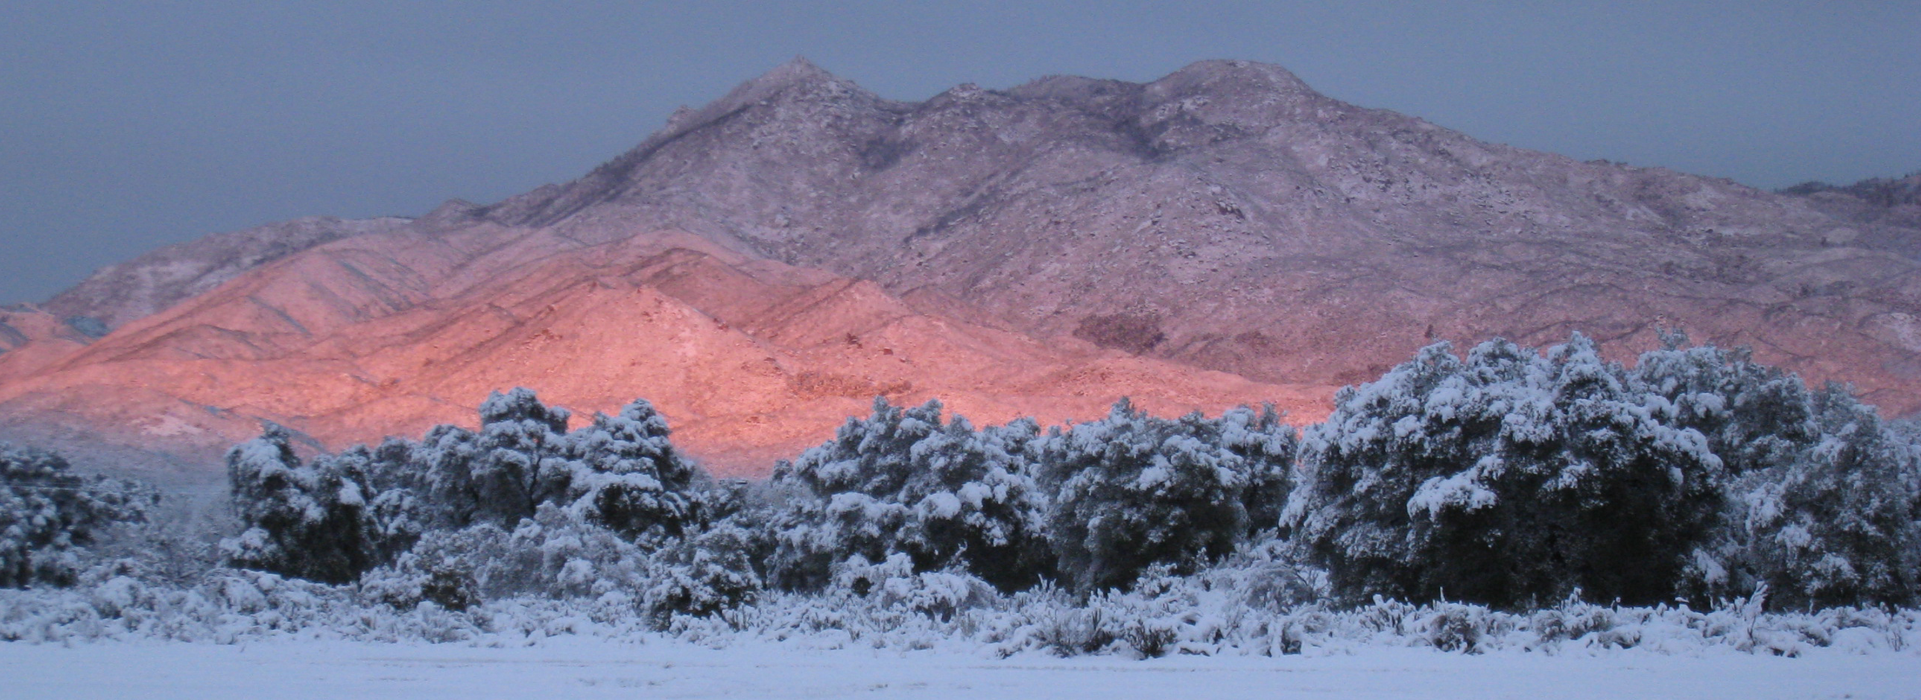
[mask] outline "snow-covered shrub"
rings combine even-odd
[[[591,426],[566,434],[567,410],[543,405],[531,390],[518,388],[506,394],[493,393],[481,407],[482,429],[477,433],[446,425],[431,429],[418,445],[394,440],[375,451],[376,481],[383,494],[392,494],[395,512],[407,512],[425,528],[457,528],[486,522],[510,529],[548,503],[570,508],[582,520],[607,527],[630,537],[674,537],[703,518],[698,495],[706,480],[697,467],[680,456],[670,441],[667,423],[646,400],[636,400],[613,416],[597,414]]]
[[[615,591],[635,596],[648,585],[649,553],[610,530],[577,520],[570,511],[545,503],[532,518],[520,521],[511,531],[486,523],[466,528],[430,531],[410,551],[401,555],[392,565],[367,573],[361,585],[404,609],[422,600],[432,600],[446,608],[457,609],[452,600],[437,600],[430,595],[436,585],[456,599],[499,600],[517,596],[533,596],[556,599],[595,598]]]
[[[1911,602],[1921,570],[1921,536],[1915,522],[1921,489],[1921,466],[1912,443],[1882,424],[1872,408],[1860,404],[1841,386],[1812,392],[1795,375],[1754,363],[1745,350],[1725,351],[1710,347],[1683,348],[1685,336],[1669,336],[1664,349],[1643,354],[1633,372],[1642,387],[1674,403],[1681,423],[1704,432],[1732,475],[1721,524],[1691,559],[1682,589],[1705,599],[1748,597],[1765,585],[1772,605],[1792,607]]]
[[[962,571],[916,571],[910,556],[897,553],[876,564],[856,554],[835,567],[833,574],[834,592],[864,597],[881,608],[907,611],[946,621],[967,610],[985,606],[996,596],[995,589],[985,581]]]
[[[395,562],[364,572],[359,579],[361,593],[367,598],[388,604],[399,610],[410,610],[425,602],[431,602],[443,609],[464,610],[483,601],[474,572],[497,553],[504,534],[490,524],[461,530],[430,532],[410,550],[399,555]]]
[[[1468,654],[1476,654],[1485,651],[1480,646],[1488,625],[1488,609],[1478,606],[1445,602],[1434,605],[1418,626],[1422,640],[1439,651],[1457,651]]]
[[[431,603],[443,609],[462,611],[482,602],[471,572],[439,562],[423,563],[413,553],[403,555],[391,568],[385,567],[373,570],[363,575],[360,586],[363,595],[402,610],[414,609],[423,603]]]
[[[635,400],[613,417],[597,413],[592,424],[567,436],[565,471],[555,476],[558,501],[567,503],[580,519],[615,530],[630,538],[676,538],[686,529],[699,523],[703,517],[696,487],[704,478],[697,467],[680,456],[669,440],[670,431],[664,418],[646,400]]]
[[[1430,346],[1374,383],[1341,390],[1329,420],[1308,430],[1303,447],[1303,482],[1290,498],[1285,522],[1313,561],[1327,568],[1337,594],[1352,602],[1374,594],[1419,600],[1449,598],[1506,606],[1564,598],[1578,587],[1604,600],[1663,601],[1673,593],[1688,556],[1714,526],[1723,493],[1723,466],[1700,431],[1678,425],[1674,403],[1636,390],[1620,366],[1600,360],[1591,341],[1579,335],[1542,355],[1500,339],[1482,343],[1462,361],[1443,343]]]
[[[379,578],[393,580],[396,591],[414,591],[434,580],[451,585],[452,567],[499,538],[534,538],[547,550],[563,542],[587,543],[605,554],[616,535],[649,548],[665,544],[707,519],[706,477],[672,448],[666,423],[644,399],[628,405],[616,416],[597,415],[591,427],[566,434],[567,410],[542,405],[533,391],[517,389],[491,395],[482,407],[479,433],[445,425],[432,428],[419,444],[392,438],[375,448],[357,447],[301,465],[291,449],[288,432],[272,425],[261,438],[239,445],[229,456],[234,505],[247,531],[225,543],[233,564],[332,583],[348,582],[377,565],[398,564]],[[554,588],[561,575],[530,564],[511,570],[495,562],[493,580],[523,583],[487,583],[486,566],[467,566],[485,595]],[[536,544],[515,541],[502,544],[523,564]],[[432,539],[422,556],[403,563],[396,560],[424,537]],[[580,536],[546,536],[555,526]],[[542,510],[558,508],[568,515],[541,516]],[[551,561],[551,553],[533,559]]]
[[[943,424],[939,402],[903,410],[877,397],[871,417],[847,421],[830,442],[806,451],[795,462],[778,467],[772,483],[789,494],[772,517],[776,550],[770,576],[783,587],[810,590],[826,585],[834,565],[856,555],[868,561],[884,561],[894,554],[907,554],[917,571],[965,570],[1007,591],[1031,585],[1051,570],[1044,536],[1043,503],[1033,483],[1028,451],[1038,432],[1031,420],[977,431],[960,415]]]
[[[1298,560],[1298,553],[1284,540],[1270,538],[1245,544],[1231,556],[1197,574],[1213,587],[1228,591],[1242,603],[1253,608],[1276,611],[1287,610],[1320,603],[1328,599],[1330,594],[1325,573]]]
[[[1120,639],[1143,658],[1157,658],[1165,655],[1178,639],[1178,633],[1172,628],[1164,625],[1142,621],[1136,621],[1122,632]]]
[[[1040,451],[1042,479],[1055,490],[1048,516],[1049,536],[1063,578],[1080,592],[1131,586],[1140,571],[1159,562],[1187,572],[1230,553],[1251,531],[1276,524],[1255,519],[1278,513],[1278,495],[1286,490],[1288,467],[1294,448],[1294,435],[1270,410],[1262,417],[1242,408],[1215,422],[1196,413],[1174,420],[1150,417],[1122,398],[1104,420],[1075,425],[1044,440]]]
[[[1038,621],[1035,627],[1035,638],[1043,648],[1059,656],[1066,657],[1100,652],[1113,643],[1117,637],[1102,608],[1094,608],[1057,610]]]
[[[1251,530],[1276,529],[1294,484],[1293,474],[1300,443],[1299,432],[1282,421],[1283,415],[1277,412],[1272,404],[1265,404],[1259,411],[1243,406],[1227,410],[1216,422],[1223,447],[1243,460],[1245,475],[1242,499]]]
[[[385,543],[369,509],[369,483],[359,461],[321,458],[303,467],[290,444],[290,432],[270,423],[262,436],[237,445],[226,455],[234,512],[247,528],[239,536],[221,542],[231,564],[327,583],[351,582],[381,559]]]
[[[1541,642],[1552,643],[1580,639],[1589,635],[1611,631],[1615,626],[1615,615],[1613,609],[1585,602],[1577,596],[1572,596],[1555,607],[1535,611],[1529,618],[1529,625]]]
[[[72,584],[79,573],[78,549],[94,543],[97,533],[117,523],[141,521],[156,498],[151,491],[133,482],[74,474],[64,459],[52,453],[15,449],[0,443],[0,588]]]
[[[1746,348],[1723,349],[1712,346],[1688,346],[1688,337],[1678,332],[1663,335],[1664,348],[1640,354],[1630,375],[1633,386],[1672,405],[1671,422],[1702,433],[1731,476],[1787,465],[1819,438],[1812,397],[1798,376],[1755,362]]]
[[[564,438],[570,413],[562,408],[545,406],[530,389],[517,388],[505,394],[493,393],[480,406],[481,430],[477,442],[477,457],[469,470],[476,520],[511,526],[534,515],[539,505],[552,499],[561,488],[559,482],[567,471],[564,467],[566,443]]]
[[[657,629],[670,629],[676,616],[710,617],[753,602],[762,586],[762,581],[755,571],[752,560],[754,544],[752,534],[729,520],[724,520],[655,554],[647,569],[650,582],[643,597],[650,623]]]
[[[479,523],[491,523],[508,529],[533,514],[540,504],[556,499],[568,476],[565,435],[569,411],[543,405],[533,391],[517,387],[508,393],[492,393],[480,406],[481,429],[478,433],[449,425],[435,426],[417,445],[393,440],[378,451],[382,468],[376,477],[383,492],[405,489],[411,499],[415,501],[427,528],[457,528]]]
[[[1712,536],[1692,555],[1682,589],[1703,599],[1748,598],[1765,587],[1771,605],[1790,607],[1912,602],[1921,572],[1921,532],[1917,532],[1917,498],[1921,498],[1921,467],[1912,441],[1883,426],[1872,408],[1860,404],[1841,386],[1811,392],[1797,376],[1757,364],[1745,350],[1726,351],[1710,347],[1683,348],[1685,336],[1672,335],[1664,349],[1642,354],[1633,374],[1645,389],[1674,403],[1680,423],[1704,432],[1731,474],[1723,518]]]
[[[1379,635],[1403,636],[1408,633],[1408,621],[1416,609],[1414,605],[1395,599],[1388,599],[1376,593],[1369,604],[1355,608],[1356,621],[1365,628]]]
[[[1921,581],[1921,524],[1916,523],[1917,476],[1921,471],[1915,448],[1885,430],[1873,408],[1859,403],[1843,387],[1830,386],[1812,398],[1818,440],[1785,463],[1752,473],[1737,484],[1732,511],[1717,557],[1703,553],[1698,565],[1711,593],[1742,596],[1765,584],[1771,605],[1790,609],[1863,604],[1913,604]]]

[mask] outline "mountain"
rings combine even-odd
[[[1149,84],[1053,76],[1000,92],[966,84],[921,102],[888,101],[799,59],[743,84],[705,108],[676,112],[663,130],[581,178],[486,205],[452,202],[417,220],[313,221],[216,237],[110,268],[40,308],[16,310],[19,348],[0,356],[0,433],[68,444],[111,444],[203,459],[265,418],[290,423],[326,448],[463,421],[488,390],[526,383],[571,408],[610,410],[635,395],[656,399],[693,450],[733,473],[763,473],[772,458],[820,440],[875,393],[910,402],[937,395],[978,420],[1092,418],[1123,392],[1162,412],[1274,399],[1304,421],[1321,416],[1334,386],[1370,379],[1433,339],[1473,342],[1494,335],[1542,345],[1585,331],[1621,360],[1654,345],[1661,329],[1683,329],[1700,341],[1753,346],[1760,358],[1819,380],[1850,380],[1872,401],[1901,414],[1921,409],[1921,232],[1900,217],[1849,213],[1831,193],[1776,193],[1661,169],[1591,162],[1486,143],[1402,114],[1358,107],[1318,94],[1279,66],[1202,61]]]

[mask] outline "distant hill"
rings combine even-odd
[[[1818,182],[1809,182],[1783,189],[1780,193],[1808,197],[1818,208],[1840,217],[1866,223],[1898,228],[1921,228],[1921,171],[1899,178],[1873,178],[1842,186]],[[1921,254],[1921,242],[1909,237],[1910,254]]]

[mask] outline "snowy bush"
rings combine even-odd
[[[1146,416],[1122,398],[1104,420],[1075,425],[1044,440],[1041,451],[1043,480],[1055,489],[1048,518],[1049,536],[1063,577],[1081,592],[1130,586],[1142,569],[1161,562],[1187,572],[1230,553],[1251,531],[1276,524],[1262,519],[1277,515],[1295,444],[1292,430],[1281,424],[1271,410],[1259,417],[1242,408],[1215,422],[1195,413],[1173,421]]]
[[[378,578],[394,585],[395,601],[406,601],[428,581],[448,593],[442,607],[453,607],[455,570],[465,568],[485,595],[567,589],[560,572],[546,571],[552,552],[528,560],[534,548],[549,550],[571,541],[618,560],[607,541],[623,538],[647,549],[669,543],[707,519],[707,479],[672,448],[666,423],[645,400],[636,400],[615,416],[597,415],[591,427],[567,434],[567,410],[543,406],[531,390],[517,389],[491,395],[481,408],[482,428],[478,433],[447,425],[432,428],[419,444],[393,438],[374,448],[357,447],[300,465],[285,430],[271,425],[264,436],[236,447],[228,458],[235,510],[247,529],[224,543],[233,564],[323,582],[344,583],[379,565],[396,564]],[[497,545],[512,553],[483,566],[478,552]],[[426,544],[417,557],[399,561],[418,541]],[[547,509],[565,510],[565,515],[541,515]],[[522,562],[518,569],[503,566],[504,561]],[[570,535],[549,536],[557,526]]]
[[[559,483],[568,471],[564,465],[566,443],[564,439],[569,413],[566,409],[543,405],[532,390],[517,388],[505,394],[493,393],[480,407],[481,431],[476,440],[475,458],[468,467],[470,502],[460,505],[472,507],[475,521],[511,526],[534,515],[539,505],[553,499],[563,487]]]
[[[870,561],[885,561],[897,553],[910,557],[916,571],[965,570],[1007,591],[1031,585],[1052,570],[1044,538],[1043,502],[1035,487],[1028,452],[1038,432],[1031,420],[977,431],[961,416],[943,424],[939,402],[902,410],[877,397],[872,415],[864,420],[850,419],[830,442],[806,451],[795,462],[777,467],[773,486],[790,492],[772,519],[776,548],[772,577],[784,587],[811,590],[826,585],[832,566],[855,556]]]
[[[1034,639],[1041,647],[1058,656],[1067,657],[1101,652],[1109,647],[1117,638],[1112,624],[1107,620],[1104,610],[1096,606],[1083,609],[1066,608],[1052,611],[1038,620],[1034,627]]]
[[[881,608],[899,610],[928,616],[943,621],[952,619],[963,611],[988,605],[997,593],[987,582],[964,572],[952,571],[916,571],[910,556],[898,553],[881,562],[870,562],[857,554],[836,566],[833,573],[834,593],[865,597]]]
[[[1202,572],[1199,577],[1213,586],[1232,593],[1241,603],[1250,607],[1268,610],[1287,610],[1324,602],[1331,596],[1325,572],[1298,561],[1296,551],[1284,540],[1269,538],[1247,543],[1226,559]]]
[[[1607,633],[1615,629],[1615,618],[1613,609],[1581,601],[1577,595],[1571,597],[1555,607],[1538,611],[1529,616],[1529,624],[1541,643],[1553,643],[1582,639],[1590,635]]]
[[[362,592],[371,598],[402,610],[414,609],[423,603],[430,603],[447,610],[462,611],[481,602],[476,583],[470,571],[438,561],[422,562],[421,557],[408,552],[390,569],[384,568],[372,570],[362,576]]]
[[[1913,604],[1921,578],[1921,525],[1916,522],[1917,475],[1921,473],[1914,447],[1886,431],[1872,408],[1861,404],[1841,387],[1831,386],[1812,397],[1816,440],[1785,463],[1754,472],[1736,484],[1729,521],[1715,554],[1702,553],[1696,559],[1705,590],[1722,595],[1750,595],[1764,585],[1774,606],[1792,608],[1866,604]]]
[[[647,587],[648,552],[599,525],[579,521],[573,513],[552,504],[544,504],[532,518],[521,520],[511,531],[486,523],[466,528],[431,531],[391,565],[370,571],[361,580],[361,586],[376,598],[407,610],[425,599],[448,609],[460,609],[480,600],[500,600],[520,596],[534,596],[553,599],[594,598],[617,592],[633,594]]]
[[[722,521],[655,554],[647,570],[650,580],[643,599],[650,622],[655,629],[669,629],[677,616],[709,617],[746,605],[756,598],[763,583],[752,565],[753,539],[750,533],[730,521]]]
[[[1481,646],[1489,622],[1486,608],[1475,606],[1444,602],[1435,605],[1419,624],[1421,639],[1439,651],[1457,651],[1469,654],[1475,654],[1484,651]]]
[[[1716,523],[1723,492],[1723,466],[1700,431],[1679,425],[1674,403],[1636,390],[1621,367],[1600,360],[1591,341],[1578,334],[1544,356],[1499,339],[1480,344],[1462,361],[1444,343],[1430,346],[1374,383],[1341,390],[1329,420],[1308,430],[1303,449],[1303,482],[1291,497],[1285,521],[1313,561],[1327,568],[1337,593],[1351,602],[1376,594],[1422,600],[1449,598],[1506,606],[1563,598],[1578,588],[1603,599],[1649,602],[1669,599],[1691,554]]]
[[[1672,405],[1672,423],[1701,432],[1730,475],[1739,475],[1787,465],[1818,438],[1812,398],[1798,376],[1754,362],[1747,349],[1723,349],[1712,346],[1687,347],[1687,336],[1672,332],[1663,336],[1664,348],[1641,354],[1629,376],[1634,386]]]
[[[1250,530],[1273,529],[1277,527],[1294,484],[1293,474],[1300,443],[1298,431],[1284,423],[1272,404],[1266,404],[1259,411],[1243,406],[1227,410],[1215,423],[1223,448],[1241,458],[1245,474],[1241,500],[1246,511]]]
[[[150,491],[130,481],[83,476],[71,473],[67,461],[52,453],[15,449],[0,443],[0,588],[72,584],[78,575],[80,548],[93,544],[99,532],[117,523],[140,521],[156,498]]]
[[[569,412],[542,404],[534,392],[519,387],[507,393],[494,393],[480,406],[481,428],[477,433],[447,424],[433,428],[417,443],[392,439],[367,455],[376,488],[384,494],[394,494],[394,511],[416,520],[420,529],[458,528],[486,522],[508,529],[551,502],[574,509],[581,517],[634,537],[647,534],[671,536],[700,514],[694,492],[703,479],[696,467],[682,458],[671,444],[669,427],[648,402],[638,399],[613,416],[597,414],[592,424],[571,434],[566,431]]]
[[[290,444],[290,432],[270,423],[261,437],[239,444],[228,453],[227,462],[234,512],[247,527],[242,533],[221,543],[233,565],[328,583],[350,582],[381,559],[385,543],[369,509],[369,486],[367,476],[356,460],[317,459],[310,465],[301,465]]]
[[[1912,602],[1921,572],[1921,532],[1916,529],[1916,499],[1921,496],[1921,467],[1912,441],[1884,427],[1872,408],[1859,403],[1841,386],[1810,392],[1797,376],[1754,363],[1745,350],[1726,351],[1710,347],[1683,348],[1685,336],[1673,335],[1663,349],[1643,354],[1632,374],[1644,389],[1673,403],[1680,423],[1703,432],[1732,475],[1720,525],[1691,559],[1682,588],[1702,599],[1749,597],[1765,586],[1771,606],[1793,607]]]
[[[107,533],[95,536],[95,540],[78,559],[85,578],[96,579],[102,576],[125,576],[156,585],[184,585],[196,580],[223,563],[225,556],[219,545],[223,535],[231,534],[233,523],[221,513],[226,509],[200,503],[185,494],[172,494],[165,498],[155,497],[146,521],[119,526]]]
[[[1375,593],[1428,601],[1443,595],[1509,607],[1565,597],[1578,588],[1599,599],[1653,602],[1678,594],[1710,599],[1752,596],[1763,584],[1774,591],[1769,604],[1798,607],[1911,602],[1920,568],[1915,505],[1921,482],[1916,450],[1840,387],[1810,393],[1797,377],[1753,362],[1747,352],[1683,346],[1684,336],[1669,336],[1663,349],[1644,354],[1632,371],[1599,361],[1587,339],[1578,336],[1542,356],[1500,340],[1483,343],[1463,361],[1436,344],[1374,383],[1339,393],[1336,412],[1305,439],[1303,483],[1291,498],[1287,520],[1297,543],[1331,573],[1337,592],[1350,601]]]
[[[1144,658],[1157,658],[1165,655],[1178,639],[1178,634],[1172,627],[1137,620],[1132,626],[1126,628],[1121,635],[1122,641]]]
[[[703,516],[696,488],[704,478],[695,465],[681,458],[669,440],[670,432],[664,418],[645,400],[635,400],[613,417],[597,413],[591,425],[567,436],[565,471],[555,476],[558,500],[568,504],[578,518],[609,528],[630,538],[678,538],[687,527],[699,524]]]
[[[486,522],[510,529],[523,518],[531,518],[540,504],[560,497],[571,471],[567,466],[565,436],[569,411],[542,404],[532,390],[517,388],[507,393],[492,393],[480,406],[481,430],[477,433],[446,424],[432,428],[417,446],[398,441],[379,450],[381,491],[405,490],[416,503],[427,528],[457,528]]]

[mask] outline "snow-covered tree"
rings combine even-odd
[[[1921,585],[1921,526],[1914,508],[1919,468],[1915,448],[1885,430],[1873,408],[1859,403],[1845,388],[1832,385],[1812,397],[1818,438],[1787,464],[1751,473],[1736,485],[1729,521],[1718,547],[1697,557],[1704,591],[1725,596],[1748,595],[1765,583],[1771,606],[1790,608],[1872,604],[1912,604]]]
[[[660,630],[670,627],[675,615],[710,616],[751,603],[761,590],[762,581],[755,569],[753,558],[756,553],[755,534],[731,521],[721,521],[658,552],[650,559],[647,571],[649,584],[642,598],[652,624]]]
[[[568,410],[542,404],[531,389],[517,388],[505,394],[493,393],[480,406],[481,429],[476,442],[475,460],[470,472],[477,517],[508,526],[533,515],[539,505],[558,496],[568,475],[565,452]]]
[[[377,468],[372,478],[382,494],[404,492],[423,528],[459,528],[487,521],[510,529],[520,520],[532,517],[539,505],[560,495],[570,473],[566,461],[568,410],[544,405],[531,389],[516,388],[506,393],[493,392],[480,407],[481,429],[477,432],[451,425],[436,425],[417,443],[391,440],[373,452]]]
[[[1686,347],[1685,335],[1665,337],[1665,348],[1642,354],[1632,374],[1643,389],[1673,403],[1678,422],[1703,432],[1732,475],[1721,524],[1693,556],[1682,587],[1689,593],[1716,599],[1750,595],[1765,584],[1771,606],[1790,607],[1903,602],[1913,600],[1921,539],[1914,522],[1921,475],[1912,443],[1886,430],[1872,408],[1861,404],[1840,385],[1811,392],[1796,375],[1755,363],[1746,349],[1724,350],[1710,346]]]
[[[0,587],[28,587],[36,584],[71,585],[78,573],[77,550],[93,543],[98,532],[114,524],[143,520],[146,507],[156,500],[150,491],[131,481],[72,474],[69,463],[54,453],[17,449],[0,443]]]
[[[977,431],[961,416],[943,424],[939,402],[903,410],[877,397],[871,417],[847,421],[830,442],[806,451],[795,462],[778,467],[773,484],[791,495],[773,517],[775,548],[773,578],[788,588],[817,588],[827,584],[832,566],[856,555],[870,561],[883,561],[895,553],[908,555],[918,570],[964,569],[1006,590],[1030,586],[1049,571],[1049,558],[1044,538],[1043,503],[1034,486],[1028,452],[1039,431],[1031,420]]]
[[[701,478],[698,468],[680,456],[669,440],[670,431],[664,418],[646,400],[636,400],[613,416],[597,414],[592,425],[566,436],[564,471],[553,476],[555,497],[577,513],[577,517],[610,528],[627,536],[677,537],[703,517],[697,486]]]
[[[233,510],[247,529],[236,537],[221,542],[231,564],[327,583],[348,583],[379,562],[386,548],[380,526],[375,522],[369,507],[371,488],[361,460],[321,458],[303,467],[290,445],[291,433],[281,426],[268,424],[262,436],[235,446],[227,455]]]
[[[1122,398],[1104,420],[1076,425],[1047,437],[1040,450],[1041,474],[1054,491],[1048,519],[1050,541],[1062,576],[1079,591],[1129,587],[1144,568],[1160,562],[1184,570],[1226,555],[1253,529],[1273,527],[1279,493],[1286,490],[1288,463],[1294,450],[1294,434],[1271,411],[1258,415],[1244,409],[1213,422],[1196,413],[1174,420],[1149,417]]]
[[[701,516],[697,494],[705,477],[671,445],[666,420],[645,400],[634,401],[614,416],[596,414],[593,424],[571,434],[566,432],[567,410],[543,405],[532,391],[520,388],[505,394],[495,393],[481,407],[482,428],[477,433],[452,426],[436,426],[417,444],[384,445],[375,452],[382,492],[405,492],[427,528],[457,528],[488,521],[510,530],[519,520],[532,517],[542,503],[555,503],[575,509],[580,517],[634,537],[647,533],[675,537],[686,523]]]
[[[1242,500],[1247,512],[1250,530],[1276,529],[1294,484],[1293,473],[1300,443],[1298,431],[1285,423],[1272,404],[1266,404],[1259,412],[1244,406],[1227,410],[1217,422],[1221,442],[1224,448],[1242,459],[1246,470],[1246,480]]]
[[[1591,341],[1579,334],[1542,355],[1500,339],[1480,344],[1462,362],[1445,343],[1431,345],[1375,382],[1339,392],[1331,418],[1308,431],[1303,444],[1303,482],[1291,497],[1284,521],[1311,559],[1327,568],[1337,593],[1353,600],[1376,594],[1424,601],[1446,597],[1507,606],[1561,599],[1580,588],[1589,597],[1644,602],[1669,598],[1689,555],[1715,524],[1724,482],[1723,466],[1700,431],[1679,425],[1675,403],[1635,390],[1623,368],[1600,360]]]
[[[1710,345],[1689,347],[1687,335],[1676,332],[1663,335],[1663,348],[1641,354],[1629,376],[1636,387],[1672,403],[1675,423],[1701,432],[1730,474],[1737,475],[1787,465],[1818,439],[1811,396],[1799,376],[1755,362],[1747,348],[1723,349]]]
[[[481,408],[482,428],[477,432],[446,425],[434,427],[419,444],[392,438],[373,449],[357,447],[301,465],[290,447],[286,430],[273,426],[260,438],[236,447],[229,459],[235,506],[249,530],[226,543],[233,563],[326,582],[344,582],[375,566],[392,562],[425,536],[486,525],[502,533],[517,533],[544,509],[564,508],[574,522],[656,546],[703,522],[705,477],[672,448],[666,423],[646,401],[635,401],[615,416],[597,415],[592,427],[566,434],[567,411],[543,405],[531,390],[517,389],[491,395]],[[413,561],[413,567],[461,559],[450,555]],[[433,535],[440,545],[465,540]]]

